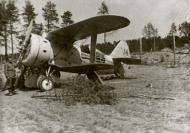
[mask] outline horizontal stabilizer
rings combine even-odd
[[[116,62],[122,62],[126,64],[136,65],[140,64],[139,65],[141,64],[141,60],[140,59],[128,58],[113,58],[113,61]]]

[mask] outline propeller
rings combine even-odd
[[[25,54],[27,50],[28,44],[29,46],[29,41],[30,39],[33,26],[33,20],[31,20],[29,25],[27,29],[25,39],[23,43],[19,49],[20,53],[19,57],[17,61],[17,65],[19,63],[21,63],[22,59],[23,59]]]
[[[22,61],[27,51],[28,46],[30,42],[30,39],[33,26],[33,20],[31,20],[29,25],[27,29],[25,39],[23,43],[19,49],[20,54],[18,59],[16,63],[16,65],[20,70],[20,75],[18,77],[18,84],[17,82],[16,87],[19,87],[20,89],[22,88],[23,90],[24,84],[24,74],[26,70],[26,68],[23,64],[22,66]]]

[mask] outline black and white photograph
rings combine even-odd
[[[0,133],[190,133],[190,0],[0,0]]]

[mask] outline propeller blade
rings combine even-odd
[[[26,36],[23,44],[25,48],[28,46],[28,41],[29,41],[32,30],[33,26],[33,19],[32,21],[31,19],[30,24],[27,29],[26,34]]]
[[[20,53],[19,57],[17,61],[17,64],[19,64],[22,60],[26,52],[26,48],[28,47],[29,43],[29,39],[30,39],[33,26],[33,19],[32,21],[31,19],[30,24],[27,29],[25,39],[23,44],[21,48],[20,49]]]

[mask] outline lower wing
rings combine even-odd
[[[107,64],[84,64],[86,65],[82,65],[72,66],[66,67],[54,65],[49,65],[51,66],[55,69],[59,71],[61,71],[73,73],[85,74],[90,71],[96,71],[100,70],[113,69],[113,65]]]

